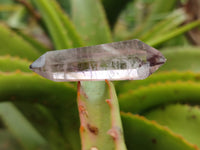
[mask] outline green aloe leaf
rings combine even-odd
[[[73,24],[57,2],[58,1],[53,0],[47,1],[48,0],[43,0],[41,1],[33,1],[33,3],[35,3],[41,14],[46,26],[47,27],[52,39],[53,39],[55,46],[58,49],[64,49],[74,47],[78,47],[83,46],[83,42],[75,28]]]
[[[182,26],[178,28],[168,32],[168,33],[164,35],[162,34],[161,36],[157,36],[155,39],[151,39],[145,42],[148,44],[152,46],[156,46],[160,45],[160,44],[165,42],[169,40],[173,40],[171,39],[174,38],[185,33],[186,32],[196,27],[200,26],[200,20],[195,20],[197,21],[194,21],[185,25]]]
[[[6,72],[17,71],[19,70],[23,72],[31,72],[31,70],[29,68],[30,62],[26,60],[22,59],[21,59],[18,57],[4,56],[0,56],[0,72]]]
[[[55,47],[55,48],[60,49],[64,49],[72,47],[68,36],[64,26],[51,0],[41,0],[37,1],[33,0],[32,1],[36,6],[42,16],[42,18],[54,43]]]
[[[5,55],[18,56],[22,58],[27,58],[29,60],[34,60],[40,56],[40,53],[33,47],[23,39],[15,33],[5,26],[4,25],[0,25],[0,55]]]
[[[145,23],[144,30],[145,31],[149,30],[155,23],[156,22],[160,19],[167,15],[175,6],[174,4],[178,1],[174,0],[169,0],[166,4],[166,1],[164,0],[154,0],[154,2],[150,4],[153,6],[151,6],[151,10],[148,15],[147,19]]]
[[[200,102],[200,93],[198,92],[200,89],[200,84],[190,81],[186,82],[178,81],[176,82],[158,83],[143,87],[138,88],[137,90],[133,90],[126,93],[122,94],[119,95],[119,102],[121,110],[125,111],[126,112],[139,113],[143,113],[157,107],[160,107],[170,103],[175,103],[179,102],[182,103],[199,104]]]
[[[133,115],[129,113],[122,113],[122,119],[124,128],[125,138],[128,149],[133,150],[131,149],[144,150],[172,150],[197,150],[197,147],[191,144],[185,140],[181,137],[175,134],[165,127],[162,126],[154,122],[148,120],[143,117],[137,115]]]
[[[198,47],[185,47],[181,48],[168,48],[162,51],[163,55],[167,58],[167,62],[158,70],[160,71],[171,70],[186,71],[190,70],[195,72],[199,72],[200,70],[199,63],[200,65],[200,48]]]
[[[81,122],[81,128],[80,132],[82,140],[82,149],[93,149],[90,147],[94,147],[101,148],[107,150],[113,149],[118,150],[126,150],[126,147],[124,143],[124,139],[121,133],[123,131],[121,121],[119,110],[118,101],[113,84],[109,81],[97,83],[96,84],[91,81],[86,81],[78,84],[78,95],[77,100],[79,108],[79,114]],[[116,136],[111,134],[116,132]],[[106,142],[110,143],[105,145]],[[99,90],[103,88],[105,90]],[[95,129],[96,130],[92,130],[92,128]]]
[[[25,112],[31,110],[35,111],[31,107],[39,104],[45,107],[51,114],[56,121],[59,126],[60,132],[59,131],[60,137],[58,137],[63,139],[68,147],[68,149],[76,150],[80,149],[79,132],[78,134],[79,124],[78,115],[76,103],[76,90],[71,84],[67,83],[56,83],[46,79],[44,79],[34,74],[16,73],[18,74],[12,73],[0,73],[0,100],[5,102],[5,100],[14,102],[18,106],[22,112],[27,113]],[[51,132],[47,129],[43,136],[49,139],[53,138],[48,136]],[[37,126],[41,130],[41,125],[44,132],[47,127],[45,123]],[[24,104],[29,104],[29,107]]]
[[[58,2],[62,7],[65,11],[65,13],[66,11],[69,15],[71,10],[70,0],[57,0]]]
[[[20,7],[18,10],[14,11],[12,15],[6,20],[8,21],[6,21],[9,27],[17,29],[21,29],[25,27],[25,25],[23,21],[22,21],[25,17],[26,13],[26,9],[24,7]]]
[[[84,0],[86,1],[80,0],[73,0],[71,1],[72,5],[72,11],[73,21],[78,31],[86,44],[87,45],[93,45],[105,43],[110,42],[112,41],[111,36],[110,29],[107,22],[104,10],[103,11],[103,6],[102,6],[100,1],[98,0]]]
[[[61,150],[72,149],[71,145],[63,135],[61,132],[60,127],[60,123],[58,118],[59,117],[55,118],[51,111],[53,110],[48,107],[38,103],[30,103],[22,101],[18,101],[14,103],[28,120],[46,140],[48,143],[51,150],[57,150],[59,146],[59,150]]]
[[[160,124],[164,126],[166,126],[175,133],[180,135],[185,139],[191,143],[195,144],[196,145],[200,148],[200,141],[199,137],[200,133],[200,109],[196,106],[183,105],[177,104],[172,104],[174,105],[169,105],[159,108],[153,110],[149,112],[145,113],[145,117],[146,117],[151,120],[154,120]]]
[[[10,14],[10,12],[11,12],[19,8],[20,7],[12,7],[14,6],[18,6],[16,5],[12,5],[13,3],[13,1],[11,0],[1,0],[0,3],[0,18],[1,20],[5,20],[5,22],[8,18]]]
[[[1,3],[2,4],[13,4],[13,1],[11,0],[1,0],[0,4]]]
[[[48,51],[50,49],[48,48],[44,45],[32,37],[26,34],[22,31],[17,31],[18,36],[19,35],[26,41],[30,44],[41,54],[42,54]]]
[[[55,8],[55,9],[59,16],[67,32],[68,36],[71,40],[73,48],[78,47],[80,47],[84,45],[82,40],[80,36],[75,28],[75,27],[67,15],[66,13],[65,15],[65,13],[60,6],[56,1],[57,0],[52,0],[52,4]]]
[[[155,24],[153,28],[146,32],[140,37],[141,40],[146,41],[153,39],[151,38],[156,38],[156,36],[160,37],[162,34],[162,37],[165,33],[166,34],[170,31],[177,28],[178,27],[184,22],[186,18],[186,14],[184,10],[182,9],[178,9],[174,11],[167,16],[167,17],[160,21],[156,24]]]
[[[0,116],[3,123],[14,136],[17,140],[18,139],[23,147],[28,150],[43,149],[43,150],[47,149],[48,146],[46,141],[45,140],[35,129],[26,119],[12,103],[6,102],[2,102],[4,103],[0,103]]]
[[[0,2],[1,3],[0,8],[0,13],[5,12],[12,12],[18,10],[21,6],[17,4],[13,5],[7,4],[3,4]],[[1,18],[2,14],[0,14],[0,18],[2,19],[2,16]]]
[[[3,150],[22,150],[22,148],[19,143],[7,129],[0,129],[0,149]]]
[[[118,107],[116,105],[114,110],[110,110],[109,105],[105,102],[105,98],[107,98],[108,94],[112,94],[111,91],[108,91],[108,88],[105,82],[93,82],[87,81],[89,82],[81,82],[79,85],[80,89],[78,92],[78,100],[79,108],[81,123],[81,130],[80,130],[83,149],[88,148],[93,149],[90,144],[94,139],[94,146],[97,146],[97,148],[102,145],[104,148],[109,150],[111,148],[116,147],[116,149],[126,149],[124,145],[123,140],[115,141],[111,134],[110,135],[106,134],[114,128],[111,125],[111,121],[115,119],[109,116],[109,114],[105,115],[99,115],[103,112],[99,110],[112,111],[119,116]],[[72,0],[72,13],[74,22],[77,29],[87,45],[94,45],[98,44],[111,42],[111,35],[109,27],[105,18],[105,14],[104,14],[102,6],[99,0],[84,0],[86,1],[78,0]],[[90,125],[94,125],[95,129],[101,133],[94,138],[90,137],[92,136],[87,136],[87,133],[91,135],[91,128],[89,128],[88,125],[85,126],[86,121],[81,117],[84,111],[90,116],[94,116],[89,118]],[[105,146],[105,138],[110,141]],[[98,109],[95,109],[97,105]],[[102,119],[105,120],[102,123]],[[112,87],[113,92],[114,87]],[[83,106],[83,111],[81,110]],[[88,128],[90,129],[88,133]],[[87,132],[84,132],[85,129]],[[97,133],[99,132],[94,132]],[[112,102],[112,98],[111,99]]]
[[[183,81],[190,81],[199,82],[200,80],[200,74],[198,73],[191,72],[189,71],[185,72],[171,71],[162,71],[164,72],[159,72],[155,73],[146,79],[144,80],[126,81],[120,81],[116,83],[116,87],[119,94],[125,93],[131,91],[136,90],[141,87],[146,86],[153,85],[151,84],[164,83],[170,81],[170,82]]]

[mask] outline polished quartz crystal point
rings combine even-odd
[[[144,43],[138,40],[130,40],[105,44],[103,44],[94,46],[77,48],[55,51],[51,51],[46,53],[40,57],[34,62],[30,65],[30,69],[44,77],[54,81],[58,81],[62,82],[67,81],[99,81],[107,79],[108,80],[138,80],[147,78],[151,74],[157,70],[161,65],[165,63],[166,59],[160,52]]]

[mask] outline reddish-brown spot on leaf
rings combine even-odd
[[[89,131],[95,135],[98,135],[99,130],[98,129],[96,126],[93,126],[89,124],[87,124],[87,127]]]

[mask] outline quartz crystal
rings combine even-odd
[[[40,57],[34,62],[30,65],[30,69],[31,69],[42,76],[51,80],[56,81],[64,82],[65,81],[99,81],[107,79],[108,80],[138,80],[147,78],[151,74],[157,70],[161,65],[165,63],[166,59],[160,52],[144,43],[138,40],[130,40],[105,44],[103,44],[94,46],[77,48],[63,50],[51,51],[46,53]]]

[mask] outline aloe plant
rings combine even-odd
[[[123,150],[127,149],[144,150],[148,149],[159,150],[167,149],[192,150],[200,149],[198,133],[200,125],[199,118],[199,91],[200,87],[199,62],[199,47],[193,47],[184,36],[187,31],[200,25],[199,20],[182,25],[188,17],[183,8],[177,8],[174,0],[167,3],[163,0],[153,0],[153,3],[138,0],[130,1],[121,5],[112,0],[73,0],[69,1],[57,0],[22,0],[20,4],[18,0],[0,0],[0,82],[0,149],[27,150],[45,149],[74,150],[84,149],[95,150]],[[48,50],[71,48],[92,45],[134,38],[138,38],[151,45],[159,48],[169,61],[156,73],[147,79],[139,81],[120,81],[112,83],[108,81],[104,82],[90,82],[68,83],[56,83],[40,77],[28,70],[30,63]],[[31,35],[42,35],[53,44],[45,45]],[[117,140],[113,131],[116,126],[122,133]],[[39,14],[40,18],[35,20],[34,13]],[[30,11],[26,6],[30,6],[34,9]],[[147,11],[149,15],[142,15]],[[117,9],[113,10],[114,5]],[[188,45],[184,47],[180,45]]]

